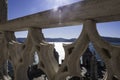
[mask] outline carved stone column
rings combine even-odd
[[[119,70],[120,66],[119,64],[120,62],[120,57],[119,59],[120,55],[119,52],[120,54],[120,47],[112,45],[106,41],[101,38],[96,28],[96,22],[91,20],[87,20],[83,23],[86,24],[85,28],[86,26],[86,32],[87,32],[91,42],[92,42],[96,50],[97,50],[101,57],[104,61],[105,63],[107,68],[108,76],[107,80],[114,80],[112,79],[115,75],[119,80],[120,78],[120,68]]]
[[[33,42],[34,47],[38,54],[40,61],[39,59],[40,63],[39,61],[39,67],[42,71],[43,69],[43,72],[47,75],[48,79],[49,80],[54,80],[56,74],[58,70],[58,64],[56,60],[55,59],[53,51],[54,53],[53,49],[54,51],[54,45],[53,44],[49,44],[44,41],[44,37],[41,30],[36,28],[37,29],[33,28],[30,30],[31,34],[31,38]]]
[[[20,65],[16,70],[16,79],[14,80],[28,80],[27,72],[28,68],[28,66],[32,64],[32,60],[33,58],[32,57],[35,51],[37,51],[38,46],[37,48],[37,46],[41,43],[43,43],[41,42],[45,40],[44,39],[41,29],[37,28],[30,28],[28,31],[28,36],[26,40],[23,44],[23,48],[20,53],[21,55],[21,60],[20,58],[21,64]],[[45,54],[44,52],[43,54]]]
[[[7,69],[6,71],[7,67],[7,58],[6,53],[5,49],[6,51],[5,46],[3,35],[3,32],[0,32],[0,77],[2,77],[3,79],[3,75],[7,75]],[[5,23],[7,20],[7,5],[6,1],[8,0],[0,0],[0,24]]]
[[[29,65],[33,64],[32,63],[31,60],[32,62],[31,58],[32,60],[31,56],[33,53],[32,54],[33,50],[33,44],[31,36],[31,33],[29,29],[28,31],[28,35],[26,40],[23,44],[22,42],[23,45],[20,52],[18,53],[22,55],[21,56],[20,60],[19,60],[21,64],[20,65],[18,64],[19,65],[16,70],[15,76],[16,76],[15,80],[28,80],[27,72]]]
[[[4,40],[3,33],[0,33],[0,76],[2,79],[4,75],[7,75],[7,49],[6,44]]]
[[[84,26],[83,24],[83,29],[81,35],[79,37],[74,43],[67,45],[64,44],[65,54],[65,59],[63,63],[59,69],[57,74],[55,80],[63,80],[68,76],[74,76],[81,77],[81,73],[80,62],[80,58],[87,48],[89,43],[89,39],[87,34],[86,33]]]
[[[0,23],[5,23],[7,20],[7,0],[0,0]]]

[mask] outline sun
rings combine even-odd
[[[54,0],[54,5],[53,9],[54,11],[58,11],[58,8],[61,6],[70,4],[75,2],[84,1],[82,0]]]
[[[54,3],[55,4],[53,9],[54,11],[58,11],[58,9],[59,7],[69,3],[70,0],[55,0]]]

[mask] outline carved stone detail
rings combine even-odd
[[[115,1],[111,0],[112,1],[107,0],[107,2],[104,0],[101,1],[105,3],[104,7],[106,4],[112,4],[113,2],[116,2],[113,4],[118,6],[118,7],[111,7],[111,5],[107,5],[111,10],[111,12],[108,8],[108,12],[101,11],[102,9],[102,4],[104,3],[99,3],[101,7],[100,11],[99,10],[99,9],[95,8],[95,11],[91,12],[91,10],[88,10],[93,16],[90,17],[89,13],[88,13],[83,16],[85,10],[86,11],[87,11],[85,7],[79,8],[75,10],[78,10],[83,8],[83,11],[80,19],[76,18],[81,16],[75,15],[73,17],[73,23],[70,22],[72,25],[79,22],[83,22],[83,27],[82,32],[78,39],[74,42],[73,43],[68,45],[64,43],[65,55],[65,59],[63,63],[62,63],[60,67],[59,65],[55,59],[54,54],[53,56],[54,45],[46,42],[41,29],[39,28],[50,28],[51,26],[55,27],[55,25],[60,26],[62,26],[62,24],[60,25],[56,24],[56,21],[52,19],[52,21],[51,18],[47,19],[46,12],[42,13],[43,16],[37,16],[35,16],[40,14],[38,14],[29,16],[24,18],[25,17],[18,19],[10,21],[12,22],[8,21],[6,24],[7,18],[7,5],[4,0],[0,0],[0,23],[1,27],[0,36],[0,76],[8,75],[7,72],[7,65],[6,63],[8,59],[11,63],[12,63],[14,71],[14,80],[28,80],[27,73],[28,66],[32,64],[34,52],[37,52],[40,59],[39,58],[40,61],[38,65],[40,69],[44,71],[44,72],[47,76],[49,80],[64,80],[68,76],[76,76],[81,77],[80,60],[80,58],[83,54],[87,48],[89,43],[91,42],[105,63],[106,64],[107,72],[105,78],[107,77],[107,80],[113,80],[113,77],[119,78],[117,79],[120,80],[120,46],[115,46],[102,39],[98,32],[96,28],[96,24],[95,20],[101,22],[115,20],[119,20],[119,7],[120,6],[116,5],[120,2],[119,0]],[[20,43],[16,41],[16,38],[14,34],[14,31],[19,30],[25,30],[23,29],[28,29],[28,35],[26,40],[24,43]],[[44,21],[47,21],[48,25],[50,25],[50,27],[42,27],[43,23],[41,24],[40,22],[44,22],[44,24],[46,24]],[[68,16],[65,20],[69,18],[68,22],[71,21],[72,18]],[[98,14],[102,16],[97,16],[98,11],[102,12],[102,14]],[[89,19],[87,18],[94,18],[94,20],[85,20],[85,19]],[[29,26],[27,24],[31,22],[35,22]],[[111,15],[107,15],[109,11],[113,14]],[[45,20],[39,20],[41,17],[45,18]],[[38,24],[41,26],[34,26],[34,28],[30,28],[34,25],[38,25]],[[35,19],[33,18],[38,18],[37,22],[33,20]],[[25,22],[24,23],[21,28],[21,22]],[[68,24],[68,23],[64,23],[63,26],[64,26]],[[90,2],[87,2],[85,6],[89,5],[88,3]],[[113,13],[115,9],[117,13]],[[50,23],[49,19],[53,22]],[[83,4],[84,2],[80,3],[84,6]],[[74,6],[70,7],[74,9]],[[72,17],[72,15],[74,13],[70,13]],[[97,0],[95,0],[96,3]],[[97,6],[97,4],[94,5]],[[95,16],[93,15],[96,14]],[[13,27],[10,26],[12,25]],[[27,25],[28,27],[25,26]],[[10,27],[5,27],[8,26]]]

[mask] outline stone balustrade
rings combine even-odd
[[[12,63],[14,71],[14,79],[17,80],[28,80],[27,74],[28,66],[32,64],[33,61],[32,61],[34,53],[37,52],[40,60],[38,66],[47,76],[49,80],[64,80],[68,76],[76,76],[81,77],[81,69],[79,64],[80,62],[80,58],[83,54],[87,48],[89,43],[91,42],[99,53],[101,57],[105,63],[107,70],[107,75],[104,77],[107,77],[107,80],[113,80],[114,75],[115,76],[119,79],[120,79],[120,47],[112,45],[101,38],[96,28],[96,24],[99,20],[99,22],[104,22],[104,15],[106,17],[105,21],[112,21],[112,17],[114,22],[114,20],[120,20],[119,16],[120,12],[120,10],[116,13],[112,13],[112,12],[115,8],[116,12],[119,9],[120,5],[118,5],[117,4],[120,3],[120,1],[118,0],[101,0],[101,4],[99,3],[94,4],[94,6],[97,6],[97,10],[99,11],[99,6],[101,12],[101,5],[105,6],[111,10],[111,13],[107,15],[104,11],[100,14],[98,16],[94,14],[95,16],[92,15],[92,11],[90,14],[91,14],[91,18],[90,15],[86,18],[77,21],[77,25],[79,21],[82,21],[83,25],[83,27],[82,32],[77,40],[73,43],[68,45],[69,44],[64,44],[65,54],[65,59],[63,63],[62,63],[60,67],[55,58],[53,54],[54,46],[55,45],[45,42],[44,34],[41,32],[44,27],[40,27],[42,26],[40,25],[44,23],[40,23],[39,22],[40,26],[38,28],[37,22],[33,21],[33,23],[28,24],[35,15],[44,15],[40,17],[45,18],[45,19],[42,20],[46,22],[46,18],[46,17],[45,16],[49,14],[49,11],[47,12],[37,14],[14,20],[8,21],[6,20],[5,16],[7,16],[6,11],[1,9],[6,9],[5,2],[5,0],[1,0],[0,3],[0,8],[2,12],[0,19],[1,22],[0,27],[0,69],[1,75],[7,75],[6,62],[8,60]],[[28,31],[28,35],[26,41],[22,43],[17,42],[14,32],[19,30],[25,30],[27,29]],[[62,24],[65,25],[70,25],[76,21],[77,20],[73,20],[77,18],[73,13],[69,14],[72,15],[72,19],[68,19],[68,21],[65,20],[66,23],[63,22]],[[80,10],[84,9],[84,4],[86,6],[95,3],[97,0],[89,1],[86,0],[85,2],[81,2],[82,7]],[[55,25],[54,25],[54,21],[52,17],[52,22],[47,21],[46,25],[54,26],[56,25],[59,27],[57,23],[59,22],[55,22]],[[119,7],[113,7],[113,8],[108,5],[104,5],[107,4],[111,4],[112,2],[118,6]],[[23,24],[20,24],[22,19],[25,21]],[[63,6],[63,10],[64,10],[68,7]],[[86,15],[90,13],[83,13],[81,13]],[[75,11],[79,10],[80,9],[76,8]],[[86,12],[88,8],[85,8]],[[77,12],[74,14],[76,15],[78,13]],[[4,12],[6,14],[2,15]],[[78,6],[80,4],[78,3],[77,3]],[[67,23],[70,21],[70,24]],[[19,26],[20,27],[15,27],[15,26]],[[97,13],[96,10],[95,13]],[[115,17],[118,16],[117,18]],[[89,8],[88,11],[89,12]]]

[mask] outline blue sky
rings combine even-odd
[[[69,4],[74,2],[81,1],[79,0],[8,0],[8,18],[9,20],[12,19],[20,17],[31,14],[39,12],[50,9],[57,7],[61,5]],[[73,26],[61,28],[45,29],[44,28],[43,32],[45,36],[45,37],[56,38],[62,37],[63,38],[77,38],[80,34],[82,29],[82,25],[76,25],[78,26]],[[103,23],[97,24],[97,28],[101,36],[117,37],[119,37],[120,39],[120,21],[115,22]],[[23,31],[25,32],[16,32],[16,37],[26,37],[27,35],[27,31]]]

